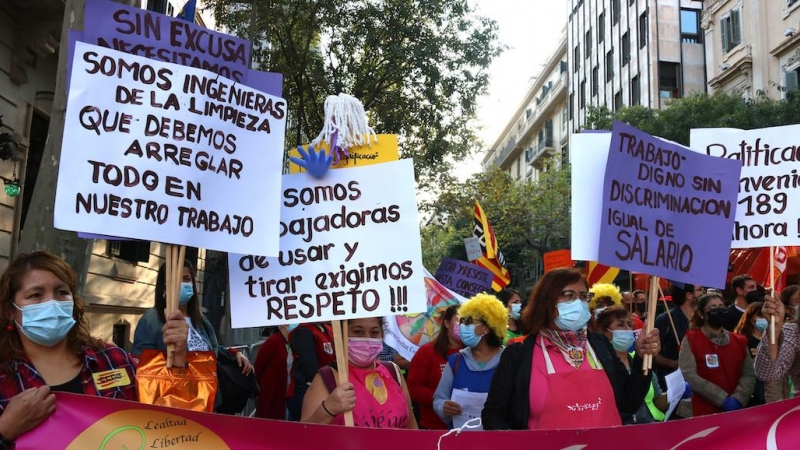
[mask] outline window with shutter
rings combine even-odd
[[[722,49],[723,53],[725,53],[729,50],[728,43],[728,29],[730,22],[730,17],[723,17],[720,22]]]
[[[124,260],[134,264],[141,262],[149,262],[151,241],[119,240],[115,240],[113,241],[107,241],[107,255],[116,258]]]
[[[742,38],[741,33],[741,9],[737,9],[732,11],[730,16],[731,22],[731,48],[741,43]]]

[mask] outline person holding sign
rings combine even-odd
[[[179,297],[179,309],[189,327],[187,349],[191,351],[211,351],[216,355],[218,351],[229,351],[226,347],[220,345],[212,325],[200,310],[200,300],[197,294],[195,278],[195,269],[189,261],[184,261]],[[146,310],[135,329],[133,345],[131,353],[135,355],[141,354],[143,350],[149,349],[162,351],[167,349],[167,344],[164,340],[161,330],[165,322],[166,292],[167,281],[166,272],[166,264],[162,264],[157,275],[155,290],[154,307]],[[236,351],[235,355],[237,364],[242,370],[243,375],[249,375],[253,369],[251,363],[243,353]],[[219,408],[222,403],[222,389],[218,389],[215,401],[215,407]]]
[[[438,417],[433,408],[433,398],[440,381],[449,357],[464,347],[460,335],[458,310],[461,305],[455,304],[447,307],[440,316],[441,327],[434,340],[420,347],[411,360],[407,380],[409,392],[412,400],[418,404],[420,413],[420,428],[447,430],[447,425]]]
[[[348,342],[347,349],[349,364],[349,382],[336,386],[338,375],[334,364],[322,367],[314,378],[304,396],[301,421],[312,423],[344,425],[343,412],[352,411],[355,427],[418,429],[407,387],[398,367],[394,363],[379,361],[377,358],[383,347],[383,324],[381,318],[363,318],[348,320]]]
[[[488,430],[561,429],[595,428],[621,425],[621,413],[634,414],[639,408],[650,386],[651,378],[643,374],[642,356],[657,354],[660,346],[656,329],[648,335],[641,333],[636,340],[636,352],[629,371],[620,360],[608,339],[600,333],[587,332],[587,326],[594,321],[589,310],[589,294],[586,280],[578,270],[571,268],[560,268],[547,273],[538,282],[522,315],[523,324],[531,333],[521,344],[510,345],[504,352],[493,379],[482,415],[484,429]]]
[[[746,337],[730,332],[723,327],[726,319],[723,298],[719,293],[711,292],[700,297],[696,310],[691,320],[691,328],[683,338],[679,356],[679,367],[694,393],[692,397],[693,417],[737,410],[747,405],[755,386],[755,377]]]
[[[784,302],[768,294],[764,300],[764,304],[762,308],[762,314],[770,324],[774,316],[776,340],[778,344],[778,353],[776,359],[772,359],[769,339],[763,339],[758,347],[755,362],[755,374],[759,380],[765,381],[767,402],[779,399],[777,395],[770,395],[770,384],[776,382],[784,383],[787,376],[792,385],[791,397],[797,396],[797,389],[800,384],[800,323],[797,319],[790,322],[785,322],[786,312]],[[765,333],[769,334],[769,324]],[[782,398],[790,398],[785,393]]]
[[[463,304],[459,310],[459,325],[461,340],[468,347],[449,357],[438,386],[434,395],[433,407],[439,417],[453,428],[459,428],[467,421],[480,416],[483,405],[496,368],[499,363],[503,348],[502,343],[505,337],[509,311],[491,294],[477,294]]]
[[[509,312],[508,327],[504,341],[504,344],[510,340],[521,336],[523,331],[520,323],[522,306],[520,293],[513,289],[503,289],[497,294],[497,298],[505,305]]]
[[[630,313],[624,306],[614,305],[603,310],[597,317],[597,330],[605,335],[611,343],[618,357],[630,372],[634,356],[632,350],[635,344],[635,336]],[[650,386],[641,406],[635,414],[622,414],[623,424],[637,424],[657,422],[663,422],[669,406],[666,393],[661,390],[656,375],[652,373]],[[688,390],[689,396],[692,391]]]
[[[77,292],[77,275],[63,260],[45,250],[20,255],[13,260],[0,279],[0,309],[2,313],[0,339],[0,448],[11,448],[14,439],[37,426],[54,412],[56,407],[53,392],[65,392],[137,401],[138,395],[135,361],[122,349],[90,336],[83,301],[73,293]],[[173,371],[186,366],[188,326],[179,310],[169,312],[160,331],[166,344],[174,344]]]

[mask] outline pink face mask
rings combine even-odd
[[[462,341],[460,333],[460,326],[458,322],[454,322],[452,326],[452,330],[449,331],[451,338],[455,340],[458,343],[462,343]]]
[[[350,361],[357,366],[365,367],[373,363],[384,347],[382,339],[366,338],[348,338],[348,356]]]

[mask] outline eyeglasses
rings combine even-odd
[[[470,317],[466,317],[468,318],[460,318],[458,322],[462,325],[470,325],[475,324],[476,326],[481,325],[484,323],[478,319],[474,319]]]
[[[591,300],[594,296],[594,294],[586,291],[581,292],[577,292],[573,290],[565,290],[561,292],[561,295],[564,299],[564,301],[573,301],[577,299],[581,299],[583,301],[587,302]]]

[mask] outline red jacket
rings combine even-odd
[[[746,336],[729,332],[730,342],[727,346],[720,346],[710,341],[700,329],[687,331],[686,336],[690,345],[696,361],[697,372],[700,377],[718,386],[730,395],[734,393],[738,385],[744,360],[748,351]],[[694,416],[709,415],[724,411],[698,394],[692,395],[693,412]]]
[[[412,359],[408,370],[407,385],[411,399],[419,405],[420,415],[420,426],[428,429],[445,430],[449,427],[443,423],[433,409],[432,405],[434,394],[437,388],[447,361],[435,352],[432,342],[421,346]],[[458,348],[449,348],[448,356],[458,352]]]
[[[256,417],[279,420],[286,420],[286,405],[288,370],[288,343],[281,332],[275,332],[261,346],[256,357],[254,365],[254,372],[260,388],[258,398],[256,413]]]

